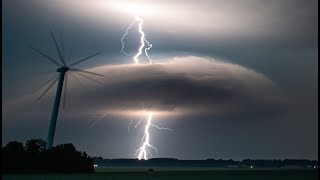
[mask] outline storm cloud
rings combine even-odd
[[[131,116],[142,111],[141,107],[161,115],[176,115],[180,116],[189,115],[208,115],[223,118],[230,118],[250,116],[252,118],[256,114],[271,114],[281,109],[285,105],[286,101],[275,84],[264,75],[247,68],[234,64],[209,58],[189,56],[187,57],[178,57],[153,64],[142,64],[106,65],[87,70],[95,72],[105,75],[102,78],[91,77],[96,80],[94,81],[82,76],[76,75],[73,79],[74,73],[68,77],[68,110],[71,114],[80,115],[86,113],[94,113],[109,114],[119,116]],[[28,107],[28,112],[32,111],[37,112],[44,112],[29,105],[24,107]],[[54,94],[46,95],[44,102],[49,102]],[[41,107],[37,104],[38,108],[44,109],[43,102]],[[81,84],[74,79],[80,79]]]

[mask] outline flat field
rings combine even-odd
[[[318,170],[265,170],[251,169],[239,170],[221,169],[211,170],[207,169],[199,170],[201,169],[175,170],[168,170],[163,169],[158,171],[152,172],[140,171],[143,169],[138,169],[125,171],[125,169],[118,170],[116,169],[110,170],[112,169],[99,169],[98,172],[90,174],[20,174],[16,175],[12,174],[2,175],[3,180],[67,180],[71,179],[78,180],[122,180],[163,180],[167,179],[178,180],[242,180],[314,180],[318,179]]]

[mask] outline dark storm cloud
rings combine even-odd
[[[148,110],[168,115],[211,115],[226,118],[231,117],[254,116],[254,114],[271,114],[283,106],[286,100],[281,95],[274,83],[263,75],[249,69],[237,65],[211,59],[189,56],[191,57],[178,57],[163,63],[148,65],[111,65],[94,68],[90,70],[105,75],[104,79],[96,79],[105,84],[104,87],[85,81],[87,88],[93,88],[89,91],[76,84],[72,85],[71,90],[70,101],[71,110],[76,114],[100,112],[98,113],[121,115],[129,116],[141,110],[141,104]],[[71,98],[76,96],[79,98]]]

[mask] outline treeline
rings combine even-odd
[[[242,163],[248,166],[250,165],[257,167],[268,167],[272,168],[291,167],[302,167],[306,168],[307,167],[311,167],[318,166],[318,161],[313,160],[301,159],[286,159],[282,160],[274,159],[258,159],[254,160],[246,159],[242,161]]]
[[[246,159],[241,161],[227,160],[218,159],[196,160],[181,160],[170,158],[153,158],[148,160],[128,159],[104,159],[101,157],[93,157],[94,163],[99,166],[141,166],[164,167],[200,167],[235,168],[287,168],[285,167],[292,168],[313,168],[318,166],[318,161],[311,160],[297,159],[286,159],[282,160],[274,159]]]
[[[46,142],[41,139],[32,139],[27,141],[24,146],[21,142],[14,141],[7,143],[2,149],[2,173],[38,173],[57,172],[61,173],[76,172],[93,172],[93,160],[85,152],[77,151],[75,147],[70,143],[57,145],[47,150],[45,148]]]

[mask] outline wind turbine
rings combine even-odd
[[[57,117],[58,117],[59,107],[64,83],[65,81],[64,92],[64,106],[65,104],[66,93],[67,81],[67,72],[71,71],[76,72],[81,72],[78,74],[86,78],[96,81],[90,77],[85,75],[86,74],[92,75],[103,76],[103,75],[87,71],[74,68],[73,67],[101,53],[102,52],[98,52],[77,61],[68,65],[66,64],[66,60],[63,53],[62,53],[60,48],[59,47],[55,37],[53,33],[51,31],[51,35],[55,46],[59,56],[59,61],[56,60],[40,50],[33,47],[30,48],[34,50],[34,51],[38,53],[51,62],[59,67],[56,71],[59,73],[59,77],[51,78],[47,82],[40,87],[43,87],[51,82],[51,83],[48,87],[40,96],[37,100],[37,101],[41,99],[54,85],[58,80],[58,85],[57,87],[55,99],[54,101],[50,124],[47,138],[46,149],[50,149],[52,146],[55,132]],[[62,41],[62,45],[63,47],[63,43]]]

